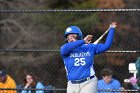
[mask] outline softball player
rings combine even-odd
[[[93,36],[91,35],[87,35],[83,40],[83,36],[81,30],[76,26],[71,26],[66,29],[64,37],[65,37],[68,43],[64,44],[61,48],[61,55],[64,62],[65,68],[66,69],[68,82],[67,87],[67,93],[96,93],[97,91],[97,77],[96,79],[93,63],[94,65],[94,55],[102,53],[109,49],[113,41],[114,33],[116,25],[114,22],[110,25],[110,27],[109,32],[106,40],[104,44],[94,44],[90,43],[91,40]]]

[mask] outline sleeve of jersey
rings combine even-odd
[[[83,40],[76,40],[78,41],[68,43],[62,46],[60,51],[62,56],[64,56],[70,54],[70,51],[80,46],[86,42]]]
[[[95,54],[98,54],[104,52],[110,48],[112,44],[114,36],[115,29],[114,28],[110,28],[107,38],[104,44],[97,44],[95,50]]]
[[[121,85],[119,81],[116,81],[114,85],[115,90],[121,90]],[[121,93],[119,92],[113,92],[116,93]]]

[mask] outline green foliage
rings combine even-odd
[[[96,0],[92,1],[94,0],[87,0],[80,3],[74,2],[72,2],[73,7],[70,8],[79,9],[89,9],[96,8],[97,4]]]
[[[42,15],[39,14],[33,17],[34,21],[37,21],[34,23],[43,23],[43,25],[47,26],[45,27],[49,26],[47,27],[54,30],[57,28],[57,31],[64,31],[64,29],[67,29],[65,28],[71,25],[75,25],[80,27],[84,29],[83,30],[91,28],[91,26],[93,26],[99,23],[99,21],[98,14],[93,12],[82,12],[84,13],[80,12],[52,12],[54,13],[50,12]],[[53,30],[49,30],[47,31],[51,31]]]
[[[96,8],[97,4],[97,0],[58,0],[52,1],[54,0],[50,1],[46,1],[46,8],[49,9],[47,8],[56,9],[90,9],[88,8],[92,9],[90,8]]]
[[[31,19],[32,17],[33,19],[33,23],[35,23],[41,30],[41,32],[45,32],[47,33],[46,37],[47,41],[49,41],[48,44],[48,48],[49,46],[50,45],[51,45],[55,44],[55,49],[59,49],[60,45],[61,45],[65,42],[64,41],[63,35],[66,28],[72,25],[76,25],[76,26],[80,27],[80,28],[82,31],[84,35],[88,33],[92,32],[94,31],[91,31],[95,29],[91,29],[96,25],[100,23],[99,20],[98,13],[94,12],[47,12],[47,13],[32,15]],[[59,39],[60,41],[58,42],[57,41],[55,42],[51,42],[52,38],[55,40]],[[57,45],[56,43],[56,42],[57,42]]]

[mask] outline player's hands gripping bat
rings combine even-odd
[[[92,35],[87,35],[84,39],[85,43],[88,44],[90,43],[93,37]]]
[[[103,37],[107,34],[110,28],[116,28],[117,24],[117,22],[112,22],[109,27],[105,32],[105,33],[100,36],[101,37],[97,39],[93,44],[96,44],[100,42]]]

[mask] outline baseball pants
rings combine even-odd
[[[82,83],[78,84],[73,84],[70,82],[68,82],[67,87],[67,93],[96,93],[97,91],[97,78],[95,75],[95,77]]]

